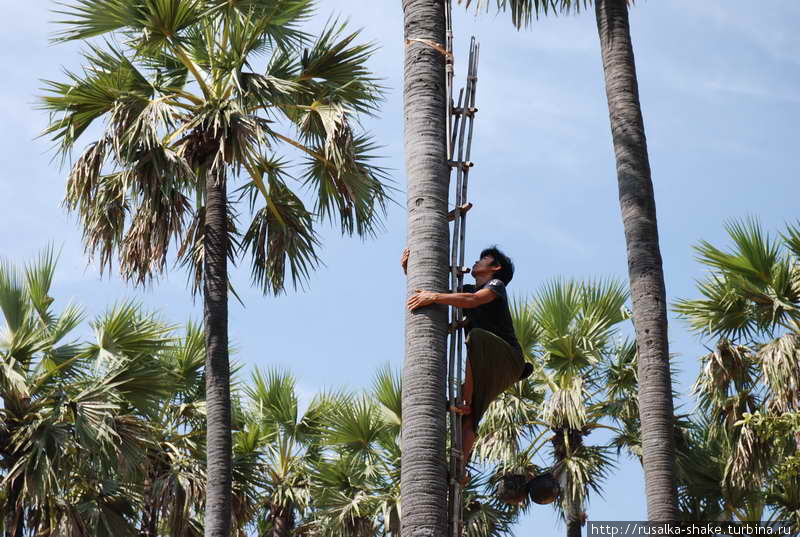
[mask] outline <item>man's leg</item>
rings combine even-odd
[[[473,392],[473,379],[471,363],[468,357],[466,361],[465,383],[462,388],[462,398],[468,408],[469,406],[471,410]]]
[[[472,409],[473,385],[473,378],[471,364],[469,358],[466,361],[465,381],[462,386],[461,403],[457,403],[455,407],[452,408],[453,411],[463,416],[471,414]]]
[[[463,455],[462,466],[460,472],[459,480],[463,487],[468,480],[468,476],[466,470],[467,465],[471,457],[472,450],[476,439],[476,435],[474,429],[474,420],[472,416],[468,415],[463,418],[462,423],[462,451]]]
[[[476,434],[474,430],[473,417],[471,416],[467,416],[463,418],[462,427],[462,448],[464,455],[464,460],[465,466],[469,462],[476,438]]]

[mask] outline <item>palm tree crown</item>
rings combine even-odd
[[[98,255],[101,267],[110,267],[114,252],[119,252],[121,274],[140,283],[164,269],[169,246],[174,242],[183,263],[191,268],[196,290],[202,281],[205,191],[206,175],[242,177],[239,199],[249,198],[252,215],[242,234],[236,229],[234,206],[228,208],[231,261],[246,253],[252,257],[252,279],[267,292],[281,292],[287,267],[296,285],[318,264],[315,220],[336,218],[343,233],[369,235],[379,226],[387,198],[384,171],[373,164],[374,141],[355,129],[354,116],[373,113],[381,98],[381,87],[365,66],[375,47],[356,43],[358,33],[347,32],[344,25],[332,20],[316,39],[299,28],[315,8],[313,0],[149,0],[133,3],[123,0],[76,0],[62,4],[56,41],[87,40],[82,73],[66,71],[66,82],[47,81],[42,106],[53,114],[46,132],[66,155],[83,135],[97,136],[71,165],[65,205],[80,214],[87,252]],[[313,211],[294,190],[293,180],[312,191]],[[89,130],[99,120],[105,120],[102,130]]]

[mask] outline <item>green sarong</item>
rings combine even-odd
[[[524,360],[520,352],[500,337],[488,331],[478,328],[472,328],[466,340],[469,361],[471,365],[473,382],[472,413],[474,429],[477,433],[480,420],[491,402],[521,378],[524,366]]]

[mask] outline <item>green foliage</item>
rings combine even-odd
[[[727,223],[726,228],[732,245],[726,250],[702,240],[697,247],[698,259],[710,270],[705,280],[697,283],[702,299],[679,300],[674,308],[700,336],[716,339],[715,348],[701,359],[701,372],[693,387],[702,413],[702,436],[694,449],[690,444],[688,455],[679,459],[689,470],[686,475],[689,504],[682,506],[689,516],[695,517],[719,510],[726,519],[750,520],[767,519],[767,515],[797,523],[800,505],[794,495],[795,488],[787,478],[795,469],[800,431],[796,416],[800,392],[798,312],[800,286],[797,244],[798,230],[791,225],[777,238],[764,230],[755,218]],[[709,459],[706,472],[714,472],[699,484],[690,477],[694,462],[692,457]]]
[[[613,445],[586,446],[583,441],[594,429],[607,428],[616,432],[618,445],[624,445],[624,430],[615,427],[610,423],[624,424],[623,418],[628,418],[631,426],[638,425],[638,407],[636,403],[635,351],[632,344],[618,341],[618,327],[630,317],[626,307],[628,292],[620,282],[609,280],[579,282],[571,280],[555,280],[545,284],[540,291],[526,302],[515,301],[511,307],[514,326],[525,357],[535,368],[530,378],[516,384],[491,405],[484,416],[475,450],[478,459],[493,466],[494,475],[514,474],[531,477],[543,471],[533,460],[541,458],[548,447],[552,450],[552,471],[561,484],[562,492],[557,506],[562,517],[568,510],[583,506],[590,491],[599,493],[614,464],[609,452]]]
[[[267,294],[284,291],[287,271],[294,286],[301,285],[319,262],[316,226],[322,220],[337,221],[344,234],[372,235],[378,230],[389,199],[388,174],[375,163],[375,142],[357,128],[359,115],[376,113],[383,88],[366,67],[376,47],[358,43],[359,35],[333,19],[316,38],[299,29],[316,7],[312,0],[235,0],[146,0],[134,3],[111,0],[75,0],[60,3],[57,42],[98,38],[87,44],[81,73],[66,72],[66,81],[46,81],[40,105],[52,115],[44,134],[52,139],[62,155],[68,156],[93,125],[104,122],[101,132],[72,163],[67,185],[66,206],[80,216],[87,253],[97,256],[102,270],[111,268],[116,257],[123,276],[141,284],[165,270],[171,244],[177,247],[180,264],[189,268],[195,292],[201,287],[203,272],[205,186],[207,178],[244,181],[240,193],[249,196],[251,214],[242,237],[236,229],[236,199],[228,205],[229,260],[250,256],[253,282]],[[305,184],[315,205],[309,209],[293,184]]]

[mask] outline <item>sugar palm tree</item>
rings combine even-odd
[[[325,428],[323,439],[325,453],[313,464],[312,491],[315,512],[311,521],[312,535],[344,537],[371,537],[378,534],[400,535],[400,447],[398,443],[401,425],[401,399],[400,378],[385,366],[377,375],[372,393],[360,395],[338,394],[334,411]]]
[[[399,442],[402,425],[402,393],[400,376],[388,367],[379,369],[371,392],[361,395],[341,394],[323,437],[324,452],[320,458],[313,462],[312,487],[312,513],[300,529],[303,535],[350,537],[399,536],[401,531],[401,451]],[[464,534],[469,537],[498,537],[508,534],[516,516],[516,511],[490,497],[491,487],[485,475],[475,475],[465,491]]]
[[[190,269],[196,291],[202,288],[207,356],[208,479],[205,535],[228,537],[231,520],[231,418],[227,332],[228,262],[250,254],[253,281],[266,292],[282,292],[287,271],[296,285],[318,264],[315,220],[334,219],[346,234],[370,235],[379,223],[387,197],[383,171],[372,163],[373,141],[353,128],[355,114],[375,112],[381,90],[365,66],[374,47],[356,43],[357,33],[348,33],[343,25],[332,21],[315,40],[299,28],[314,8],[314,0],[146,0],[132,4],[126,0],[68,0],[59,5],[62,28],[55,41],[87,40],[82,73],[67,72],[67,82],[47,82],[42,103],[53,114],[47,133],[66,155],[84,135],[96,137],[72,164],[67,184],[66,205],[80,216],[87,252],[98,256],[101,267],[109,267],[118,253],[121,275],[140,284],[164,269],[171,244],[178,247],[177,255]],[[252,218],[241,235],[235,225],[236,211],[227,186],[240,178],[240,197],[250,197]],[[315,207],[310,211],[290,185],[295,178],[310,189]],[[101,119],[106,128],[89,129]]]
[[[313,399],[302,414],[294,377],[285,371],[270,369],[265,376],[260,370],[255,370],[248,385],[243,389],[247,400],[245,420],[257,443],[260,456],[257,470],[262,476],[259,495],[256,523],[259,534],[274,537],[287,537],[294,534],[294,530],[311,507],[311,468],[320,457],[322,433],[324,428],[330,420],[334,404],[332,398],[324,394]]]
[[[445,2],[438,0],[403,0],[405,38],[404,77],[405,157],[407,181],[407,208],[408,212],[407,245],[410,251],[407,285],[409,294],[417,288],[443,292],[448,288],[448,191],[449,171],[446,160],[446,110],[445,57],[432,44],[445,44]],[[445,345],[447,330],[446,307],[440,306],[421,309],[406,315],[403,405],[402,524],[404,535],[428,534],[444,535],[446,531],[446,465],[445,460],[446,414],[441,409],[446,380]]]
[[[132,304],[120,304],[91,322],[97,340],[90,343],[76,341],[71,335],[84,319],[83,309],[72,303],[59,312],[50,291],[57,260],[50,249],[21,271],[8,261],[0,261],[0,306],[3,316],[0,344],[0,395],[3,400],[0,451],[2,458],[2,503],[4,534],[19,537],[27,533],[85,536],[134,535],[139,514],[138,470],[151,444],[149,425],[139,417],[155,408],[171,382],[153,357],[170,343],[170,328]]]
[[[174,381],[162,405],[147,415],[154,444],[148,449],[143,471],[141,537],[154,537],[165,534],[176,537],[195,537],[202,534],[203,528],[201,516],[205,494],[205,383],[203,372],[205,361],[205,339],[200,325],[189,322],[182,337],[177,338],[172,345],[160,352],[157,357],[163,369]]]
[[[476,450],[478,458],[497,464],[501,473],[531,477],[541,470],[532,460],[550,445],[553,456],[552,472],[560,484],[560,502],[556,504],[567,525],[567,536],[580,536],[585,501],[589,490],[600,491],[603,481],[613,467],[608,446],[585,445],[584,438],[598,428],[618,429],[609,424],[609,400],[615,395],[607,384],[604,373],[621,348],[614,340],[621,323],[629,317],[625,305],[629,295],[622,285],[613,281],[583,283],[557,280],[548,284],[528,303],[516,303],[512,309],[512,319],[526,359],[534,364],[534,372],[528,379],[509,390],[488,409]],[[516,492],[512,482],[505,481],[508,497],[521,502],[531,482],[527,479],[520,482]]]
[[[643,419],[641,426],[648,515],[651,520],[677,520],[677,503],[674,462],[675,456],[673,437],[673,405],[668,345],[666,295],[658,234],[655,202],[628,18],[628,5],[632,0],[593,0],[600,43],[614,150],[616,158],[619,198],[628,255],[629,277],[639,359],[640,378],[639,396]],[[592,2],[588,0],[494,0],[498,10],[510,10],[513,24],[518,28],[529,25],[541,15],[578,12]],[[491,4],[490,0],[475,0],[479,8]],[[463,0],[468,6],[474,0]]]
[[[678,300],[675,309],[699,336],[717,341],[710,352],[701,358],[701,371],[693,387],[701,407],[709,416],[711,433],[729,446],[721,486],[731,489],[760,491],[769,508],[791,516],[800,506],[792,499],[796,488],[784,478],[796,470],[789,470],[793,455],[800,447],[800,429],[797,417],[800,412],[800,374],[797,367],[800,344],[800,290],[798,277],[800,264],[800,228],[789,225],[779,239],[767,233],[755,218],[729,222],[725,227],[733,245],[724,250],[702,240],[696,248],[699,259],[709,270],[709,276],[697,285],[702,298]],[[741,505],[733,501],[731,508],[747,513],[755,503],[749,500]]]

